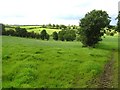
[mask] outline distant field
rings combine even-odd
[[[26,28],[28,32],[30,32],[34,31],[35,33],[39,33],[44,29],[48,32],[47,33],[51,35],[54,31],[59,32],[61,30],[59,29],[50,29],[46,28],[41,28],[41,26],[20,26],[20,28]],[[15,29],[16,26],[13,26],[13,28],[6,28],[6,30],[13,29]]]
[[[3,36],[2,54],[2,58],[3,62],[2,61],[3,67],[2,66],[3,72],[2,71],[3,77],[3,87],[25,87],[32,88],[36,87],[38,88],[43,87],[48,88],[46,87],[53,88],[85,88],[87,87],[94,88],[98,87],[96,83],[91,83],[94,78],[98,78],[101,74],[103,70],[104,66],[109,59],[111,51],[114,47],[115,51],[115,57],[114,72],[118,72],[118,56],[117,52],[118,48],[118,37],[116,36],[112,37],[108,36],[106,36],[102,42],[95,47],[97,48],[82,48],[82,44],[79,42],[74,41],[74,42],[51,41],[45,41],[34,39],[30,39],[15,37],[7,36]],[[113,78],[113,87],[117,87],[118,78],[116,73],[115,73],[112,78]]]
[[[38,28],[34,29],[27,29],[28,32],[30,32],[34,31],[35,33],[39,33],[44,29],[46,30],[48,34],[52,35],[52,34],[54,31],[59,32],[61,30],[57,29],[54,29],[42,28]]]

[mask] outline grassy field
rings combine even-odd
[[[43,28],[40,26],[20,26],[20,28],[26,28],[27,31],[30,32],[34,31],[35,33],[39,33],[43,30],[45,29],[50,36],[54,31],[59,32],[61,30],[59,29],[55,29]],[[11,29],[16,30],[15,29],[16,26],[11,27],[13,28],[8,27],[10,28],[4,28],[7,30]]]
[[[51,41],[45,41],[34,39],[30,39],[15,37],[7,36],[3,36],[2,39],[3,39],[2,52],[2,68],[3,88],[14,87],[18,87],[18,88],[22,87],[35,88],[39,88],[43,87],[47,88],[84,88],[88,87],[93,88],[97,88],[97,83],[91,84],[93,83],[91,83],[94,78],[98,78],[101,74],[103,70],[104,66],[108,61],[111,54],[112,49],[115,49],[115,57],[114,72],[118,72],[118,40],[117,42],[118,38],[117,36],[112,37],[108,36],[94,48],[82,48],[82,44],[79,42],[74,41],[74,42]],[[117,80],[118,78],[116,73],[114,73],[113,82],[113,87],[117,87],[118,82]]]

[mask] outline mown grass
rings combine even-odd
[[[83,88],[90,87],[90,83],[92,79],[100,75],[106,62],[107,62],[109,57],[110,57],[112,48],[116,49],[116,53],[118,48],[117,45],[117,37],[106,37],[101,43],[96,46],[96,48],[82,48],[82,44],[79,42],[72,42],[52,41],[45,41],[34,39],[30,39],[15,37],[7,36],[3,36],[2,55],[2,59],[3,69],[2,73],[3,83],[2,82],[4,88],[11,87],[22,87],[35,88],[33,87],[39,88],[43,87],[47,88]],[[114,86],[116,86],[117,82],[114,82]],[[116,63],[115,65],[116,69],[118,67]]]

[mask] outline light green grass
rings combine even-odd
[[[118,83],[115,82],[118,82],[118,75],[119,77],[118,70],[119,70],[118,67],[118,59],[119,61],[118,56],[118,52],[115,52],[114,58],[115,56],[114,60],[115,58],[115,62],[113,68],[113,74],[112,79],[113,77],[112,85],[114,88],[118,88]],[[119,53],[120,53],[120,52],[119,51]]]
[[[114,36],[104,36],[106,37],[102,39],[105,41],[99,42],[99,44],[97,46],[98,48],[103,49],[109,50],[113,49],[118,50],[118,35],[117,34]]]
[[[19,26],[22,28],[38,28],[42,26],[40,26]]]
[[[72,42],[52,41],[45,41],[34,39],[30,39],[15,37],[7,36],[3,36],[2,56],[3,62],[3,87],[19,87],[17,88],[24,87],[33,88],[35,87],[39,88],[43,87],[56,88],[83,88],[90,87],[91,85],[90,81],[101,73],[105,64],[108,60],[108,58],[110,55],[112,48],[115,48],[117,52],[117,37],[107,37],[99,44],[98,44],[96,48],[82,48],[82,44],[79,42]],[[114,87],[117,82],[113,84],[115,84]]]
[[[34,31],[35,33],[39,33],[43,30],[46,30],[49,35],[53,35],[51,34],[55,31],[58,32],[62,30],[58,29],[54,29],[42,28],[37,28],[33,29],[27,29],[28,32],[30,32]]]

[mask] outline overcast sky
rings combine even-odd
[[[79,23],[79,19],[83,18],[86,13],[94,9],[98,10],[102,10],[107,11],[107,12],[112,19],[112,20],[111,24],[114,25],[116,24],[116,20],[113,20],[117,17],[118,11],[118,1],[120,0],[0,0],[0,23],[11,24],[50,24],[48,23],[55,24],[67,24],[65,25],[71,24],[78,25]]]

